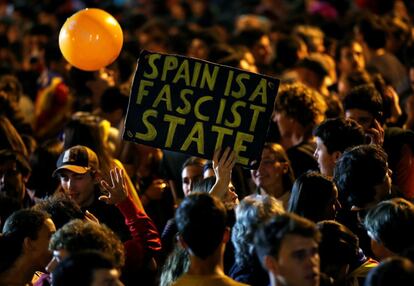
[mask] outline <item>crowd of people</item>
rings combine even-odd
[[[0,1],[0,286],[124,285],[167,286],[203,285],[306,286],[332,285],[345,286],[414,285],[414,201],[414,5],[413,1],[329,0],[295,1],[277,0],[225,1],[221,0],[117,1],[39,1],[29,4],[24,1]],[[269,127],[267,133],[260,160],[247,168],[236,163],[238,155],[227,146],[215,151],[213,158],[201,158],[121,140],[137,58],[142,50],[192,57],[278,78],[282,82],[274,97],[274,107]],[[58,36],[64,20],[75,12],[86,7],[103,8],[120,22],[124,35],[123,50],[113,64],[96,71],[83,71],[69,64],[59,51]]]

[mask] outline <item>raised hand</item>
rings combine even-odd
[[[223,153],[220,158],[221,149],[216,150],[213,156],[213,167],[216,177],[216,182],[212,189],[210,193],[221,198],[223,198],[227,191],[231,180],[231,174],[232,170],[235,165],[237,160],[237,156],[235,152],[228,147],[227,147]]]
[[[117,167],[113,168],[115,169],[110,170],[111,186],[105,180],[101,180],[101,185],[104,190],[108,192],[108,195],[103,195],[98,198],[99,200],[103,201],[108,204],[117,204],[123,201],[128,197],[128,193],[125,182],[123,174],[123,170]]]

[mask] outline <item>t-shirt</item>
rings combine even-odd
[[[172,285],[175,286],[195,286],[193,285],[202,286],[245,286],[249,284],[247,284],[241,283],[234,280],[227,276],[223,275],[196,275],[184,274]]]

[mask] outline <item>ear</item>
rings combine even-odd
[[[338,151],[334,151],[332,154],[332,157],[335,162],[341,157],[342,153],[343,152]]]
[[[99,184],[100,184],[100,183],[102,179],[102,175],[99,171],[95,171],[91,174],[94,181],[94,183]]]
[[[264,259],[263,264],[267,271],[275,275],[275,277],[278,273],[279,272],[277,260],[274,257],[266,255],[263,259]]]
[[[31,253],[35,247],[34,248],[33,240],[31,238],[27,237],[25,237],[23,241],[23,246],[22,244],[23,248],[22,246],[23,250],[23,253]]]
[[[230,239],[230,228],[228,227],[226,227],[223,235],[223,239],[222,241],[225,245]]]
[[[286,162],[281,162],[283,170],[282,168],[282,170],[283,174],[287,174],[289,169],[289,164]]]

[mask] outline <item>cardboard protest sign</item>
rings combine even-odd
[[[275,99],[279,85],[279,80],[267,76],[256,74],[238,69],[184,56],[162,54],[143,51],[140,55],[131,91],[123,138],[127,140],[164,149],[181,152],[205,158],[211,159],[215,150],[229,146],[238,153],[238,163],[247,166],[254,161],[260,162],[261,155]]]

